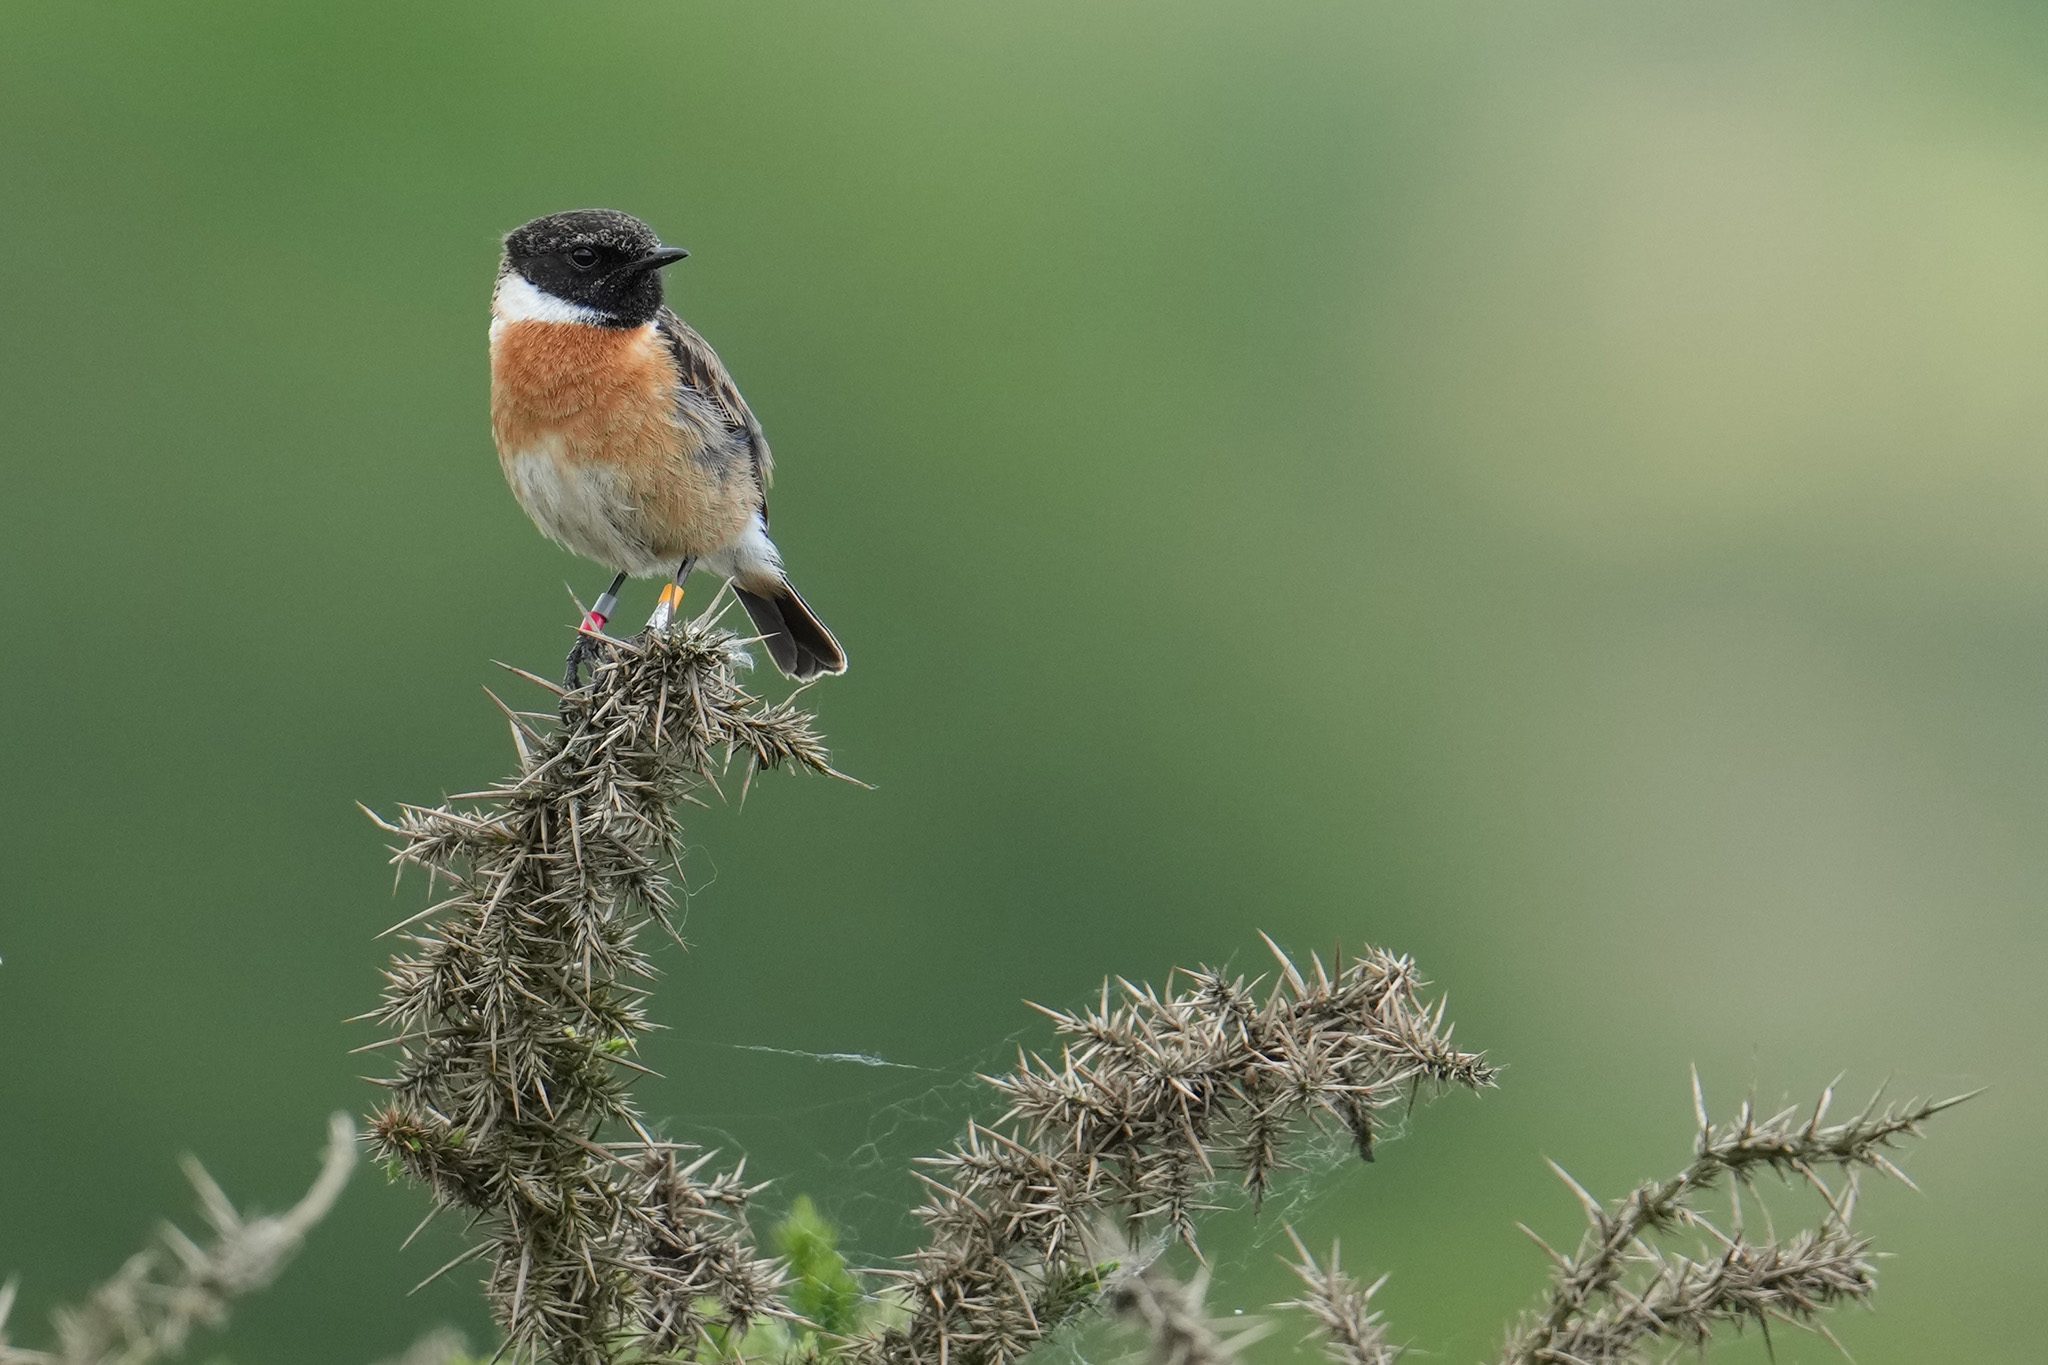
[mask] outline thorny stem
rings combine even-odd
[[[1104,1297],[1108,1311],[1143,1333],[1148,1343],[1150,1365],[1233,1365],[1243,1348],[1267,1333],[1269,1325],[1261,1321],[1237,1322],[1229,1332],[1210,1319],[1202,1306],[1209,1278],[1205,1270],[1184,1283],[1172,1278],[1156,1262],[1116,1274]]]
[[[656,1353],[685,1352],[763,1316],[786,1316],[774,1263],[754,1255],[743,1212],[751,1192],[738,1170],[703,1179],[708,1153],[685,1159],[641,1124],[630,1089],[653,966],[637,939],[645,927],[670,927],[670,870],[682,842],[676,807],[717,784],[736,755],[751,773],[780,765],[833,773],[810,716],[791,703],[767,704],[741,687],[738,637],[700,621],[629,644],[606,642],[588,687],[570,693],[525,674],[560,698],[559,719],[505,708],[519,762],[512,779],[437,807],[408,807],[380,826],[399,837],[395,862],[420,867],[450,894],[399,928],[408,947],[392,960],[377,1021],[396,1063],[390,1103],[371,1120],[377,1152],[433,1191],[437,1207],[466,1210],[485,1236],[443,1271],[487,1255],[489,1295],[515,1358],[592,1365],[613,1360],[624,1340]]]
[[[1196,1247],[1194,1220],[1233,1173],[1256,1204],[1306,1127],[1338,1128],[1370,1160],[1377,1110],[1428,1089],[1492,1084],[1485,1057],[1453,1048],[1443,1001],[1427,1003],[1412,961],[1375,950],[1333,967],[1280,954],[1272,983],[1203,970],[1176,974],[1165,991],[1117,980],[1090,1011],[1045,1011],[1065,1041],[1056,1055],[1021,1053],[1012,1073],[989,1079],[1007,1108],[924,1165],[926,1245],[879,1278],[895,1286],[852,1334],[751,1355],[744,1330],[764,1317],[793,1322],[778,1267],[753,1253],[741,1171],[705,1176],[708,1153],[685,1158],[642,1126],[628,1087],[652,966],[635,940],[646,925],[668,926],[668,868],[681,844],[675,806],[717,786],[728,759],[832,773],[810,717],[792,704],[766,705],[737,683],[735,637],[697,622],[602,659],[589,688],[562,697],[561,721],[506,709],[520,761],[515,777],[489,790],[382,822],[401,839],[396,861],[424,868],[446,897],[399,928],[410,948],[392,961],[378,1020],[396,1062],[392,1101],[372,1124],[375,1148],[484,1232],[470,1254],[490,1257],[489,1293],[512,1359],[598,1365],[629,1359],[840,1360],[852,1365],[1010,1365],[1107,1294],[1151,1328],[1162,1359],[1189,1364],[1227,1359],[1232,1344],[1205,1327],[1192,1297],[1168,1298],[1166,1279],[1124,1280],[1112,1248],[1144,1237]],[[1621,1360],[1651,1335],[1701,1343],[1714,1323],[1780,1317],[1807,1322],[1819,1307],[1869,1292],[1866,1244],[1845,1231],[1850,1200],[1827,1189],[1817,1170],[1866,1167],[1897,1175],[1883,1149],[1953,1101],[1888,1110],[1827,1127],[1825,1094],[1809,1120],[1752,1111],[1719,1128],[1701,1111],[1696,1157],[1677,1177],[1643,1185],[1609,1211],[1580,1191],[1591,1227],[1572,1257],[1560,1255],[1547,1304],[1508,1343],[1506,1365]],[[1836,1217],[1816,1233],[1756,1247],[1732,1237],[1711,1263],[1667,1256],[1648,1245],[1649,1234],[1682,1226],[1714,1233],[1688,1202],[1726,1176],[1743,1183],[1763,1169],[1800,1176],[1822,1190]],[[1303,1299],[1342,1365],[1386,1365],[1397,1356],[1365,1288],[1302,1253]],[[1635,1292],[1621,1281],[1642,1265],[1653,1273]]]
[[[1342,1270],[1340,1248],[1334,1244],[1326,1261],[1320,1264],[1292,1228],[1287,1229],[1297,1254],[1292,1268],[1304,1286],[1301,1298],[1276,1306],[1301,1310],[1317,1325],[1326,1358],[1334,1365],[1394,1365],[1404,1351],[1388,1342],[1385,1322],[1371,1306],[1371,1300],[1385,1282],[1385,1277],[1369,1285],[1362,1285]]]
[[[1167,993],[1126,982],[1106,983],[1098,1007],[1077,1013],[1044,1010],[1068,1042],[1056,1058],[1023,1052],[1013,1073],[989,1079],[1009,1108],[993,1125],[974,1124],[949,1153],[926,1161],[927,1202],[917,1211],[930,1237],[895,1278],[912,1313],[908,1322],[855,1345],[863,1365],[998,1365],[1021,1358],[1061,1324],[1073,1283],[1100,1262],[1105,1222],[1134,1242],[1152,1229],[1195,1249],[1194,1217],[1233,1169],[1255,1202],[1286,1163],[1289,1140],[1310,1126],[1337,1127],[1369,1156],[1374,1110],[1409,1098],[1418,1086],[1484,1088],[1494,1074],[1481,1055],[1455,1050],[1441,1001],[1427,1005],[1412,961],[1373,950],[1333,968],[1312,957],[1303,971],[1269,942],[1280,970],[1271,984],[1206,970],[1179,973]]]
[[[320,1171],[306,1193],[285,1213],[269,1216],[243,1215],[201,1165],[189,1156],[181,1162],[212,1236],[202,1243],[169,1226],[159,1244],[135,1255],[82,1305],[58,1310],[53,1316],[58,1345],[52,1353],[12,1347],[5,1342],[6,1322],[15,1292],[12,1283],[0,1288],[0,1365],[140,1365],[180,1351],[196,1329],[222,1325],[233,1301],[268,1286],[296,1254],[310,1230],[328,1215],[351,1175],[358,1157],[354,1125],[345,1113],[332,1115]]]
[[[1550,1297],[1539,1317],[1510,1340],[1502,1365],[1580,1361],[1582,1355],[1560,1349],[1561,1340],[1583,1324],[1600,1303],[1614,1298],[1630,1264],[1648,1261],[1658,1264],[1660,1284],[1692,1263],[1668,1262],[1644,1243],[1649,1234],[1682,1226],[1707,1227],[1690,1205],[1695,1195],[1715,1187],[1725,1176],[1745,1185],[1765,1169],[1802,1178],[1820,1192],[1830,1208],[1831,1222],[1815,1239],[1841,1230],[1851,1205],[1823,1182],[1819,1170],[1867,1168],[1906,1181],[1885,1151],[1900,1138],[1918,1136],[1923,1121],[1970,1096],[1880,1109],[1881,1094],[1858,1117],[1836,1126],[1824,1123],[1834,1094],[1828,1087],[1803,1122],[1792,1108],[1760,1118],[1752,1101],[1745,1101],[1733,1122],[1721,1126],[1710,1121],[1696,1073],[1693,1079],[1697,1135],[1694,1161],[1674,1177],[1641,1185],[1609,1212],[1560,1169],[1553,1167],[1579,1198],[1590,1226],[1576,1252],[1567,1258],[1545,1247],[1556,1263]],[[1754,1256],[1757,1249],[1731,1241],[1724,1262]],[[1845,1240],[1835,1249],[1861,1254]]]

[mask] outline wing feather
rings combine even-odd
[[[710,344],[672,310],[664,307],[657,316],[656,325],[674,360],[681,385],[677,396],[678,418],[694,426],[713,425],[716,429],[706,434],[715,440],[721,434],[745,451],[761,496],[761,510],[764,523],[767,517],[767,491],[772,478],[772,453],[759,423],[744,400],[730,374]]]

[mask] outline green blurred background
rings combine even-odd
[[[499,233],[540,212],[598,203],[634,210],[695,252],[670,288],[738,374],[782,456],[775,525],[800,583],[851,648],[853,672],[813,693],[842,763],[877,789],[777,779],[692,826],[690,953],[666,950],[647,1108],[675,1135],[746,1153],[769,1213],[810,1191],[869,1260],[906,1247],[907,1158],[946,1140],[978,1100],[971,1076],[1046,1032],[1019,1001],[1080,1002],[1100,979],[1206,960],[1258,967],[1257,928],[1300,950],[1371,941],[1414,953],[1505,1072],[1499,1091],[1422,1110],[1370,1170],[1332,1163],[1288,1214],[1376,1274],[1398,1332],[1452,1361],[1482,1356],[1544,1275],[1514,1220],[1569,1238],[1577,1215],[1543,1155],[1610,1195],[1685,1158],[1691,1063],[1715,1100],[1805,1098],[1839,1070],[1853,1094],[1991,1088],[1910,1159],[1925,1192],[1872,1190],[1867,1224],[1893,1252],[1877,1310],[1835,1324],[1861,1362],[2037,1360],[2041,1250],[2048,694],[2048,11],[2036,5],[1133,3],[275,5],[9,0],[0,12],[0,398],[9,705],[0,710],[0,1272],[23,1275],[22,1337],[189,1203],[172,1158],[193,1150],[239,1198],[278,1208],[310,1175],[325,1112],[374,1102],[358,1077],[385,926],[423,904],[417,884],[391,897],[381,838],[355,809],[473,788],[508,765],[491,658],[552,670],[600,573],[545,544],[503,490],[486,427],[485,307]],[[239,1361],[369,1362],[439,1321],[486,1332],[467,1272],[405,1297],[458,1243],[448,1231],[396,1252],[424,1201],[369,1170],[281,1284],[243,1309],[225,1348]],[[1271,1221],[1232,1220],[1217,1244],[1223,1311],[1283,1294]],[[921,1071],[823,1064],[758,1049],[868,1052]],[[1833,1359],[1824,1343],[1780,1336],[1781,1360]]]

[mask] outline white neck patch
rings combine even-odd
[[[507,270],[499,279],[493,298],[492,309],[494,320],[502,322],[535,322],[598,325],[604,322],[604,315],[593,309],[560,299],[538,288],[515,270]]]

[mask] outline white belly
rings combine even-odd
[[[676,567],[660,560],[636,532],[642,518],[618,473],[608,468],[558,458],[552,441],[504,456],[503,467],[515,497],[540,529],[557,543],[606,567],[645,577],[665,576]]]

